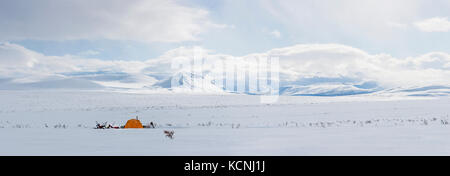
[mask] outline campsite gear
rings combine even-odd
[[[105,122],[102,124],[101,124],[96,121],[96,125],[95,129],[105,129],[106,127],[107,122]]]
[[[135,119],[132,119],[128,120],[124,128],[143,128],[143,125],[142,124],[139,120]]]
[[[174,131],[170,131],[164,130],[164,134],[167,135],[165,136],[171,139],[173,139]]]
[[[151,122],[146,125],[143,125],[143,128],[155,128],[156,127],[155,123]]]

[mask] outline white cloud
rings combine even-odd
[[[273,30],[273,31],[269,33],[275,38],[280,38],[281,37],[281,33],[277,30]]]
[[[61,73],[76,72],[86,72],[107,71],[120,72],[135,73],[140,71],[146,65],[142,62],[138,61],[107,61],[96,59],[87,59],[69,55],[63,56],[47,56],[30,50],[16,44],[6,43],[0,43],[0,77],[19,78],[27,77],[40,78],[47,76],[52,76],[56,75],[61,76]]]
[[[17,45],[6,43],[0,45],[0,63],[1,67],[5,68],[26,67],[31,67],[37,62],[36,58],[38,54],[24,48],[24,47]]]
[[[98,55],[101,53],[99,51],[93,50],[87,50],[85,51],[79,52],[78,55],[83,56],[93,56]]]
[[[296,80],[319,77],[324,78],[347,78],[358,81],[373,81],[386,88],[405,87],[436,85],[450,85],[450,81],[448,78],[450,75],[449,62],[450,64],[450,55],[446,53],[441,53],[435,52],[416,57],[400,58],[396,58],[386,54],[379,54],[373,55],[359,49],[348,46],[336,44],[310,44],[306,45],[297,45],[289,47],[270,50],[266,54],[280,57],[281,70],[292,80]]]
[[[58,40],[77,39],[98,39],[131,40],[147,42],[176,42],[198,40],[198,34],[202,33],[212,28],[222,28],[227,25],[215,24],[209,18],[209,12],[203,9],[187,7],[179,4],[171,0],[132,0],[128,1],[116,0],[103,0],[89,1],[67,0],[63,1],[57,0],[48,0],[36,1],[19,0],[15,1],[0,1],[0,40],[6,41],[28,39]]]
[[[426,32],[449,32],[450,30],[450,21],[445,17],[435,17],[433,18],[428,19],[421,21],[415,22],[414,25],[420,30]]]
[[[364,34],[363,37],[368,37],[376,39],[385,38],[391,38],[392,26],[391,22],[395,22],[398,24],[405,23],[417,18],[422,3],[421,0],[399,0],[395,1],[387,0],[368,1],[352,0],[343,0],[339,1],[327,0],[318,1],[312,0],[296,1],[298,0],[285,0],[281,1],[271,0],[262,0],[262,7],[275,18],[286,25],[296,30],[307,31],[309,36],[314,35],[323,36],[324,32],[329,33],[342,32],[357,36]]]

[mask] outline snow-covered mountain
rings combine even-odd
[[[8,79],[4,79],[0,80],[0,90],[34,90],[51,89],[55,89],[78,90],[100,90],[106,88],[106,87],[89,80],[73,78],[59,78],[61,79],[44,80],[33,82],[16,82],[13,80]]]
[[[81,58],[69,56],[48,56],[33,51],[16,44],[5,43],[0,45],[0,49],[7,55],[0,55],[0,90],[68,89],[83,90],[108,90],[145,91],[149,90],[154,93],[176,91],[194,91],[200,93],[223,92],[245,94],[259,94],[249,91],[248,78],[235,76],[237,85],[246,84],[245,88],[234,86],[226,85],[226,81],[217,82],[207,74],[218,72],[214,62],[204,62],[203,65],[190,68],[190,57],[199,52],[210,61],[219,61],[228,60],[224,67],[234,69],[238,72],[260,70],[259,65],[254,62],[256,58],[270,58],[274,56],[279,58],[279,94],[290,96],[343,96],[363,94],[378,95],[389,95],[393,94],[409,96],[447,96],[450,91],[450,54],[435,52],[414,57],[398,58],[384,54],[371,54],[359,49],[348,46],[336,44],[322,44],[298,45],[270,50],[266,52],[249,54],[241,57],[211,53],[201,48],[178,48],[167,52],[159,57],[143,61],[123,61],[119,60],[111,61]],[[189,67],[181,69],[179,65],[173,65],[173,61],[181,58],[183,64]],[[202,70],[201,75],[197,70]],[[18,60],[22,62],[12,62]]]
[[[163,88],[175,91],[185,91],[190,90],[198,92],[202,91],[207,93],[216,92],[223,92],[223,89],[220,88],[214,84],[214,80],[210,77],[187,72],[178,72],[173,75],[163,79],[154,84],[150,87],[146,87],[151,89],[154,88]]]
[[[48,78],[32,81],[23,82],[12,79],[0,79],[0,90],[30,90],[53,89],[88,90],[165,90],[164,92],[191,92],[220,93],[257,94],[261,93],[250,92],[246,84],[245,90],[238,91],[237,86],[227,88],[223,83],[218,83],[208,75],[200,75],[187,72],[178,72],[170,76],[162,75],[155,77],[151,75],[137,74],[131,74],[119,72],[81,72],[79,73],[63,73],[64,76]],[[281,80],[279,88],[279,94],[287,96],[342,96],[366,94],[375,95],[387,95],[422,96],[445,96],[450,95],[450,86],[437,85],[423,86],[397,87],[393,88],[383,87],[372,81],[362,82],[346,79],[314,78],[312,82],[311,79],[304,79],[300,81],[285,81]],[[239,81],[245,84],[247,80],[236,80]]]

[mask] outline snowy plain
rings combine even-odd
[[[163,94],[102,91],[59,90],[13,91],[0,91],[0,155],[450,155],[450,107],[450,98],[446,96],[424,97],[393,95],[361,95],[334,97],[302,96],[280,96],[279,101],[273,104],[261,104],[258,95],[174,93]],[[96,122],[106,122],[118,125],[122,125],[137,115],[143,124],[153,122],[157,124],[157,129],[94,129]],[[162,130],[171,130],[175,132],[174,139],[166,138]]]

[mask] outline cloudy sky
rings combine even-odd
[[[2,78],[14,77],[22,81],[36,77],[49,77],[69,72],[114,70],[130,74],[143,73],[171,56],[180,55],[188,48],[197,47],[211,55],[247,56],[253,54],[269,54],[275,52],[279,55],[286,56],[285,63],[291,59],[298,66],[290,70],[297,79],[307,77],[356,77],[360,80],[376,81],[391,84],[387,77],[408,83],[418,76],[433,83],[447,83],[448,73],[450,66],[450,1],[446,0],[364,0],[319,0],[285,0],[281,1],[263,0],[238,1],[232,0],[209,1],[195,0],[186,1],[168,0],[16,0],[12,1],[0,1],[0,71]],[[338,66],[322,66],[335,61]],[[140,77],[145,80],[158,79],[151,77]]]
[[[450,52],[450,20],[450,2],[446,0],[398,0],[394,2],[389,0],[345,0],[341,1],[325,0],[317,1],[313,0],[291,1],[252,0],[243,2],[230,0],[216,1],[207,1],[195,0],[191,1],[135,0],[126,1],[120,0],[96,0],[92,1],[76,0],[34,0],[0,1],[0,41],[14,43],[47,55],[77,55],[112,60],[144,60],[161,55],[168,50],[182,46],[201,46],[222,53],[234,55],[244,55],[297,44],[320,43],[337,43],[352,46],[373,53],[386,53],[399,57],[413,56],[435,51]]]

